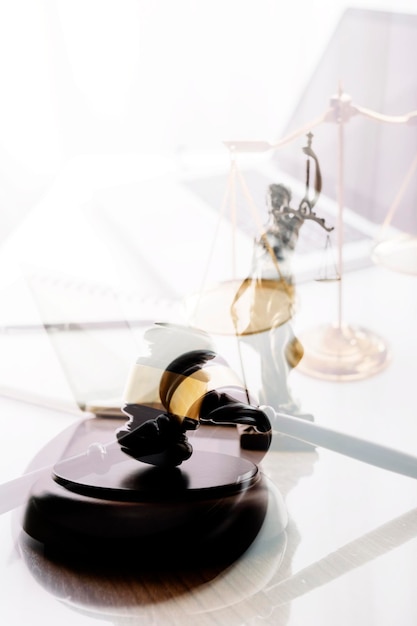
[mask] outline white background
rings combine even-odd
[[[25,214],[36,204],[71,158],[86,154],[111,155],[149,152],[183,154],[189,150],[216,151],[227,138],[278,139],[281,129],[345,8],[350,5],[342,0],[294,0],[290,3],[272,0],[1,0],[0,8],[0,241],[4,240]],[[415,0],[392,1],[364,0],[359,6],[402,12],[416,12]]]

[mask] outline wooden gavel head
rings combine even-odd
[[[156,465],[167,465],[176,466],[191,457],[192,447],[187,438],[186,431],[195,429],[201,424],[241,424],[253,427],[256,431],[268,434],[272,429],[267,415],[255,405],[253,400],[236,375],[224,359],[209,349],[194,349],[179,355],[161,371],[151,359],[146,362],[139,359],[130,378],[130,382],[126,391],[123,412],[129,416],[129,420],[125,426],[117,431],[117,438],[124,452],[139,460],[147,460]],[[155,419],[143,421],[142,403],[146,397],[148,381],[159,377],[159,400],[162,411]]]

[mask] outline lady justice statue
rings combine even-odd
[[[250,381],[251,392],[255,393],[260,404],[273,406],[276,410],[303,417],[297,404],[293,399],[288,384],[289,373],[299,362],[303,355],[303,348],[293,331],[291,323],[295,309],[295,289],[291,265],[301,229],[306,220],[311,220],[327,231],[333,230],[313,210],[321,192],[322,180],[318,160],[311,146],[313,134],[307,133],[307,145],[301,149],[307,157],[305,193],[297,208],[292,207],[292,192],[283,184],[271,184],[267,191],[268,220],[264,227],[261,222],[258,226],[259,235],[254,239],[249,270],[243,280],[236,278],[221,282],[212,288],[201,291],[191,302],[193,325],[217,336],[225,335],[237,337],[242,373],[256,379]],[[255,358],[249,363],[249,369],[244,367],[240,344],[250,346]],[[242,189],[249,204],[253,204],[245,184],[239,172]],[[310,170],[311,162],[315,168],[314,187],[310,190]]]
[[[311,147],[312,135],[309,132],[307,145],[302,150],[308,156],[306,171],[306,192],[297,209],[291,206],[292,195],[290,189],[282,184],[271,184],[268,189],[267,201],[268,205],[268,221],[263,232],[254,242],[250,277],[243,281],[236,293],[231,309],[237,335],[259,354],[261,366],[261,387],[258,393],[260,403],[273,406],[276,410],[311,419],[311,416],[301,416],[297,403],[293,400],[288,383],[288,377],[291,370],[297,366],[303,355],[303,347],[293,332],[291,321],[295,307],[295,292],[291,264],[301,228],[306,220],[312,220],[328,232],[332,230],[313,210],[321,191],[322,181],[318,160]],[[251,291],[249,322],[244,328],[240,325],[239,310],[239,302],[247,291]],[[310,159],[315,163],[315,174],[314,193],[310,195]]]

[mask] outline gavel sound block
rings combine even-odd
[[[263,413],[241,402],[231,395],[230,388],[208,389],[204,369],[208,361],[217,368],[216,355],[192,353],[191,359],[194,363],[192,370],[184,369],[184,360],[169,367],[161,393],[167,410],[129,402],[123,409],[129,417],[128,424],[121,427],[120,420],[96,417],[82,421],[66,435],[68,440],[64,451],[51,472],[46,472],[34,485],[24,514],[23,528],[30,541],[38,542],[48,554],[72,558],[76,556],[111,559],[133,559],[142,567],[168,566],[226,562],[234,561],[252,542],[262,525],[268,505],[268,488],[257,463],[265,452],[255,454],[240,450],[236,429],[218,428],[216,424],[233,423],[254,424],[261,418],[261,430],[268,431],[269,422]],[[148,434],[167,422],[174,426],[174,435],[160,440]],[[287,521],[285,506],[281,501],[278,507],[277,532],[283,531]],[[191,388],[195,406],[184,411],[185,418],[179,419],[180,409]],[[206,425],[194,431],[197,421]],[[189,428],[192,432],[189,441],[185,433]],[[180,364],[181,374],[176,375]]]

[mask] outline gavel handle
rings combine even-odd
[[[260,407],[271,421],[272,429],[282,434],[319,447],[325,448],[344,455],[389,471],[417,479],[417,457],[401,451],[344,433],[295,417],[276,411],[271,407]]]

